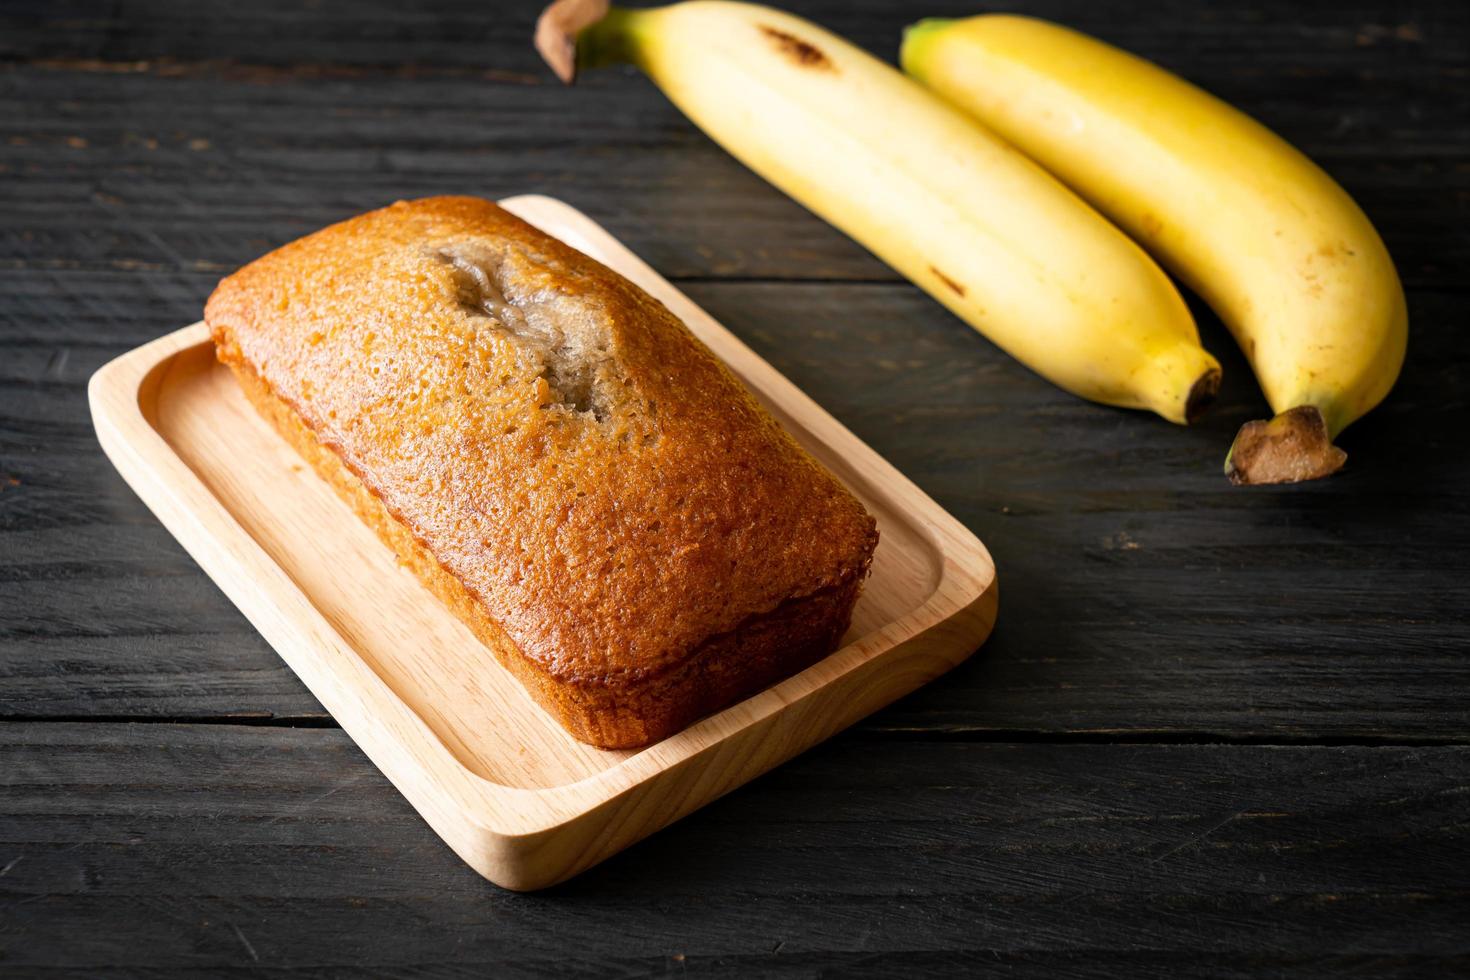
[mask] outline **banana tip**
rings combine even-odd
[[[1323,478],[1337,472],[1345,463],[1347,454],[1331,443],[1327,427],[1319,409],[1310,405],[1300,405],[1283,412],[1268,421],[1251,421],[1242,426],[1226,459],[1225,474],[1235,485],[1259,485],[1293,483]]]
[[[922,39],[925,35],[943,30],[955,22],[952,18],[930,17],[911,23],[903,28],[903,41]]]
[[[1184,411],[1186,424],[1193,424],[1215,400],[1221,384],[1221,370],[1217,367],[1212,367],[1198,377],[1191,387],[1186,399]]]
[[[900,45],[900,54],[899,59],[904,70],[912,74],[918,72],[920,65],[920,52],[932,38],[953,23],[952,19],[930,17],[907,25],[903,30]]]

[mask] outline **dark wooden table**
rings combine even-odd
[[[1443,975],[1470,970],[1470,335],[1470,26],[1460,2],[1295,4],[1038,0],[1021,8],[1075,25],[1171,66],[1256,115],[1314,156],[1360,200],[1387,240],[1409,288],[1412,337],[1404,376],[1387,403],[1344,436],[1351,468],[1329,482],[1285,489],[1232,490],[1219,469],[1237,425],[1266,411],[1248,370],[1216,319],[1196,310],[1227,377],[1216,411],[1193,429],[1081,402],[1041,382],[864,252],[729,159],[635,73],[607,71],[573,92],[553,84],[526,45],[535,5],[476,1],[0,2],[0,975],[376,969],[409,976],[658,974],[935,976],[997,970],[1032,976]],[[1003,584],[1000,623],[989,645],[953,674],[567,885],[529,896],[501,891],[462,867],[118,478],[96,445],[83,392],[89,374],[121,352],[193,320],[222,273],[316,227],[403,196],[524,192],[563,197],[609,227],[977,532],[994,552]],[[973,6],[819,2],[802,10],[889,58],[905,21]]]

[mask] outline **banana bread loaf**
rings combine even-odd
[[[400,203],[335,225],[278,249],[220,282],[205,311],[219,359],[233,370],[251,401],[539,702],[576,738],[607,749],[646,745],[805,667],[831,652],[845,631],[877,540],[875,523],[854,496],[798,446],[673,314],[623,277],[482,199],[445,197]]]

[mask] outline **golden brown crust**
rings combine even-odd
[[[808,457],[669,311],[621,277],[483,200],[438,198],[392,206],[326,229],[272,253],[223,281],[205,309],[220,359],[234,370],[252,401],[420,577],[575,737],[607,748],[643,745],[809,664],[832,650],[845,628],[876,542],[875,524],[852,495]]]

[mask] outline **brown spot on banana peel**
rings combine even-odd
[[[767,25],[759,25],[759,29],[776,47],[780,51],[800,66],[821,71],[836,72],[836,66],[822,50],[809,42],[790,33]]]
[[[570,85],[575,81],[577,62],[577,36],[584,30],[604,18],[610,8],[610,0],[556,0],[543,10],[538,20],[534,36],[535,47],[563,83]]]
[[[945,285],[956,294],[962,298],[966,296],[966,288],[961,284],[941,271],[936,267],[931,264],[928,270]]]
[[[1235,485],[1258,485],[1292,483],[1322,478],[1338,471],[1346,462],[1347,454],[1331,443],[1326,424],[1318,408],[1310,405],[1300,405],[1281,413],[1269,421],[1249,421],[1239,431],[1225,464],[1225,474]]]

